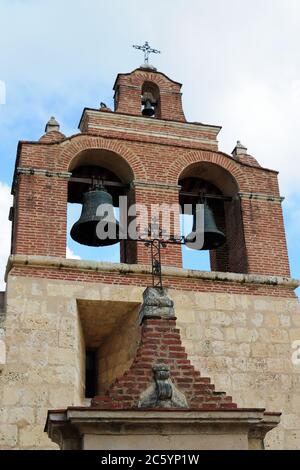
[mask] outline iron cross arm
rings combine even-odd
[[[149,57],[150,53],[160,54],[161,53],[159,50],[151,48],[147,40],[143,46],[135,45],[133,45],[133,48],[140,50],[142,50],[144,53],[144,60],[145,64],[148,64],[149,62]]]

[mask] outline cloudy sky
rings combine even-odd
[[[299,134],[300,112],[300,53],[299,42],[300,0],[150,0],[42,0],[0,0],[0,276],[0,291],[4,286],[2,279],[9,250],[10,228],[7,218],[10,203],[10,188],[18,140],[37,140],[43,133],[46,122],[52,114],[59,120],[63,132],[68,135],[77,132],[77,127],[83,106],[98,107],[101,100],[112,106],[112,87],[117,73],[131,71],[142,63],[142,55],[132,48],[132,44],[143,44],[145,40],[163,53],[151,59],[155,66],[172,78],[183,83],[183,103],[187,119],[224,126],[220,136],[220,149],[230,154],[238,138],[263,166],[279,170],[281,194],[286,197],[283,205],[293,277],[300,277],[300,263],[297,255],[300,232],[300,151]],[[69,255],[97,257],[96,253],[88,254],[70,243]],[[70,222],[76,218],[76,208],[70,208]],[[107,252],[103,256],[108,259],[114,254]]]

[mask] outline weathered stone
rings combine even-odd
[[[219,373],[215,373],[214,376],[214,382],[217,390],[227,390],[232,389],[232,384],[231,377],[229,374]]]
[[[174,309],[174,302],[168,297],[167,290],[159,288],[148,287],[143,294],[144,301],[139,314],[140,319],[140,323],[142,323],[143,319],[149,317],[162,317],[169,318],[175,316]]]
[[[35,412],[34,408],[30,407],[15,407],[9,410],[8,418],[8,422],[13,424],[17,424],[19,428],[20,427],[24,427],[28,424],[33,424],[35,421]]]
[[[14,406],[18,404],[21,396],[21,393],[19,389],[13,386],[8,386],[4,385],[2,388],[2,405],[10,406]]]
[[[205,333],[204,329],[200,326],[196,324],[193,325],[187,325],[185,329],[187,339],[191,339],[198,340],[203,337],[204,333]]]
[[[293,341],[300,341],[300,328],[296,328],[294,329],[290,329],[289,332],[290,340]]]
[[[74,387],[65,385],[63,386],[59,386],[51,387],[49,390],[49,406],[53,408],[56,408],[60,406],[64,407],[76,405],[74,404],[81,404],[82,402],[80,401],[76,403],[74,389]],[[46,406],[44,409],[47,410]]]
[[[282,329],[277,329],[271,328],[265,329],[267,328],[261,328],[259,331],[259,335],[261,339],[262,342],[277,343],[287,343],[291,340],[289,340],[289,335],[287,331]]]
[[[216,296],[216,309],[221,310],[227,310],[231,311],[235,309],[235,307],[234,296],[230,294],[218,294],[220,295]]]
[[[300,407],[300,395],[293,395],[291,399],[291,408],[294,413],[298,413],[299,415]]]
[[[212,327],[210,328],[206,328],[205,333],[206,338],[212,340],[218,340],[222,341],[224,336],[223,333],[222,329],[216,327]]]
[[[247,390],[251,387],[252,379],[250,375],[249,374],[241,373],[234,373],[232,377],[232,386],[234,391]]]
[[[272,308],[272,304],[269,299],[257,297],[254,301],[254,305],[255,311],[261,312],[268,311],[272,311],[273,307]]]
[[[263,314],[259,313],[254,313],[250,316],[250,320],[254,325],[258,327],[262,325],[264,318]]]
[[[241,328],[237,328],[236,331],[237,340],[243,342],[253,342],[257,341],[258,337],[259,337],[259,333],[254,329]]]
[[[223,329],[225,337],[225,340],[231,342],[235,342],[236,340],[236,332],[235,328],[229,327],[230,328],[225,328]]]
[[[216,308],[215,303],[215,296],[205,293],[198,293],[195,297],[195,299],[196,307],[199,312],[207,310],[213,310]]]
[[[231,351],[231,345],[224,341],[212,341],[211,343],[212,351],[214,355],[219,356],[230,355]]]
[[[4,449],[13,448],[17,445],[18,439],[18,429],[16,425],[5,424],[5,425],[0,424],[0,448]]]
[[[266,312],[264,316],[264,325],[271,328],[275,328],[279,326],[279,318],[278,314],[274,313],[272,313]]]
[[[85,404],[83,376],[86,332],[80,331],[80,298],[97,302],[112,301],[136,302],[131,314],[124,319],[128,332],[123,332],[121,323],[111,332],[110,341],[103,341],[100,350],[99,368],[103,390],[128,368],[133,358],[140,336],[140,330],[137,321],[137,312],[143,287],[133,287],[88,283],[67,282],[67,291],[59,281],[13,277],[9,277],[9,283],[5,338],[9,363],[0,376],[1,422],[7,422],[9,415],[13,425],[14,409],[33,408],[42,435],[46,409]],[[213,292],[184,292],[182,299],[179,291],[170,290],[170,296],[174,301],[176,314],[179,318],[183,343],[193,364],[200,369],[202,376],[210,376],[215,383],[217,390],[223,390],[232,396],[239,406],[261,406],[273,411],[283,411],[283,416],[292,416],[287,426],[291,426],[299,406],[296,396],[300,396],[299,366],[289,365],[293,351],[291,338],[296,338],[300,325],[300,315],[296,300],[253,295],[225,294]],[[281,426],[278,433],[273,431],[267,435],[266,445],[270,448],[279,448],[285,438],[284,448],[294,441],[294,437]],[[26,448],[57,448],[49,441],[31,441],[31,445],[27,440]],[[91,327],[96,336],[103,330],[104,316],[99,327],[92,322]],[[13,447],[21,448],[23,444],[10,440]],[[268,326],[274,324],[275,312],[279,322],[277,327]],[[30,370],[29,364],[34,360],[36,366]],[[36,305],[42,299],[43,307]],[[98,313],[96,307],[93,322]],[[70,376],[68,369],[74,370]],[[34,303],[31,310],[31,299]]]
[[[291,430],[295,429],[299,429],[300,425],[300,414],[292,413],[294,414],[284,414],[282,418],[282,426],[286,429]]]
[[[285,449],[288,450],[300,450],[300,431],[298,430],[295,430],[291,431],[286,431],[285,436]]]
[[[186,307],[182,310],[179,309],[181,308],[177,308],[177,304],[175,304],[176,311],[176,315],[179,321],[181,320],[185,323],[195,323],[195,314],[193,310],[187,307]]]
[[[28,426],[21,428],[19,431],[20,446],[24,448],[33,447],[33,446],[46,448],[50,446],[51,442],[47,436],[43,431],[42,425],[28,425]]]
[[[7,422],[8,416],[8,408],[5,406],[1,407],[0,408],[0,423],[2,424]]]
[[[153,366],[154,378],[154,383],[152,384],[141,394],[138,406],[141,408],[187,408],[188,404],[184,394],[177,389],[171,379],[170,369],[168,365],[160,363],[158,363]]]
[[[211,312],[210,315],[210,321],[213,325],[228,326],[232,324],[232,319],[230,315],[226,313],[222,312]]]
[[[268,370],[274,372],[278,373],[279,372],[292,372],[292,366],[293,368],[292,362],[290,359],[283,357],[279,357],[281,358],[268,358],[267,360],[268,366]]]
[[[252,345],[251,346],[251,355],[254,357],[268,357],[269,351],[269,345],[267,344],[257,342]]]
[[[281,314],[279,317],[280,325],[286,328],[289,328],[291,324],[291,320],[290,316],[285,314]]]

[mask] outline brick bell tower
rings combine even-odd
[[[0,375],[1,399],[1,448],[24,449],[77,448],[84,449],[170,448],[197,449],[300,448],[300,405],[299,401],[300,367],[293,359],[293,341],[300,339],[299,304],[293,290],[300,284],[290,277],[277,172],[260,166],[239,142],[230,156],[218,150],[219,126],[186,121],[182,106],[181,85],[147,64],[129,73],[118,75],[114,87],[115,111],[102,104],[100,109],[84,109],[76,136],[65,137],[55,119],[51,118],[40,141],[19,143],[13,184],[14,204],[10,214],[13,221],[12,248],[7,267],[3,327],[7,358]],[[150,249],[142,243],[124,240],[114,246],[120,250],[121,264],[66,259],[67,203],[81,202],[94,179],[101,181],[117,207],[119,195],[127,195],[128,206],[140,204],[150,209],[154,203],[174,208],[171,226],[172,234],[179,233],[180,205],[195,202],[200,195],[207,197],[217,226],[226,236],[226,243],[210,251],[211,272],[182,269],[181,244],[168,244],[161,252],[163,289],[152,287]]]

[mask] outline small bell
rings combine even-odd
[[[143,103],[144,107],[142,111],[142,113],[144,116],[151,117],[155,114],[155,111],[153,103],[149,100],[151,99],[145,99],[147,100],[143,100]]]
[[[185,238],[186,246],[192,249],[201,250],[211,250],[216,249],[221,246],[226,242],[226,237],[224,233],[218,229],[215,220],[213,213],[211,209],[205,200],[204,207],[204,214],[203,227],[197,227],[197,220],[199,226],[199,216],[202,209],[201,205],[197,204],[194,210],[193,215],[193,223],[192,232]],[[203,245],[198,243],[197,243],[198,240],[203,241]]]
[[[73,226],[70,233],[73,240],[84,245],[96,247],[113,245],[119,242],[119,233],[120,229],[118,221],[115,218],[113,208],[113,200],[111,195],[102,187],[100,188],[95,188],[87,192],[83,196],[83,202],[81,215],[78,221]]]

